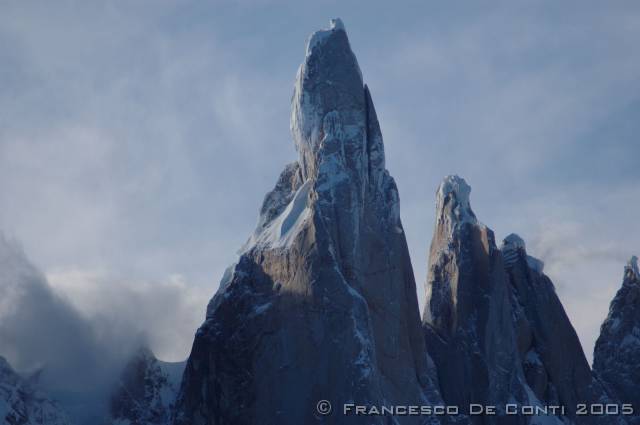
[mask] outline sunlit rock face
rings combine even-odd
[[[175,424],[235,424],[388,423],[388,417],[344,417],[340,412],[324,417],[316,412],[317,401],[327,399],[339,410],[344,402],[375,404],[425,404],[441,402],[431,376],[421,327],[414,278],[399,212],[399,198],[396,185],[385,169],[383,141],[374,106],[341,21],[333,20],[329,29],[316,32],[308,40],[304,62],[298,71],[292,102],[291,129],[299,160],[285,167],[274,189],[266,195],[255,232],[243,248],[238,262],[227,270],[218,291],[209,304],[205,321],[197,332],[184,375],[175,416]],[[405,417],[401,423],[437,422],[436,418]]]
[[[593,370],[596,375],[619,400],[624,403],[631,403],[636,412],[636,418],[631,423],[636,424],[640,423],[640,273],[638,269],[638,259],[634,256],[629,261],[624,270],[623,284],[615,296],[611,303],[608,315],[601,328],[601,332],[595,346]]]

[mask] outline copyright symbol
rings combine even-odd
[[[322,415],[328,415],[331,413],[332,407],[329,401],[325,400],[320,400],[317,404],[316,409],[317,407],[317,412]]]

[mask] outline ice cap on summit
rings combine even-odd
[[[630,258],[625,266],[625,274],[630,273],[637,279],[640,278],[640,273],[638,265],[638,257],[634,255]]]
[[[440,184],[436,196],[436,210],[439,212],[443,211],[445,205],[445,201],[449,195],[453,194],[457,203],[455,208],[456,220],[461,223],[466,222],[477,223],[475,215],[470,206],[470,196],[471,188],[462,177],[455,175],[447,175]]]

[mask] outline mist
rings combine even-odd
[[[198,309],[200,301],[180,278],[174,276],[168,282],[128,284],[124,281],[107,281],[107,277],[74,273],[54,274],[55,285],[31,262],[18,242],[0,234],[0,355],[5,357],[15,369],[25,375],[36,375],[40,386],[64,404],[76,419],[86,422],[88,414],[95,415],[105,411],[110,394],[125,364],[138,348],[146,346],[172,360],[183,360],[187,354],[184,350],[204,313],[204,308]],[[68,405],[69,400],[73,400],[74,405]]]

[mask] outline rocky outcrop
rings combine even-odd
[[[342,403],[385,404],[423,404],[440,400],[429,375],[428,359],[421,330],[414,278],[400,217],[398,191],[385,166],[382,137],[373,103],[341,22],[334,19],[331,28],[314,33],[307,42],[306,57],[298,72],[292,102],[291,130],[300,160],[286,167],[273,190],[265,198],[256,230],[243,249],[238,262],[225,273],[219,290],[209,304],[206,319],[196,335],[184,375],[175,418],[175,424],[237,424],[388,423],[389,417],[342,416]],[[317,401],[327,399],[340,411],[324,417],[316,412]],[[404,423],[421,422],[425,419],[405,417]]]
[[[37,386],[32,380],[24,378],[15,372],[4,358],[0,357],[0,423],[12,425],[68,425],[72,423],[66,414],[57,403],[50,398],[42,391]]]
[[[169,424],[185,362],[169,363],[159,361],[147,347],[140,348],[123,370],[121,377],[111,398],[110,407],[111,423],[119,425],[164,425]]]
[[[623,284],[615,296],[611,303],[608,315],[601,327],[601,332],[595,346],[593,369],[596,375],[612,392],[623,403],[632,404],[636,415],[634,424],[640,423],[640,273],[638,269],[638,259],[634,256],[629,261],[624,270]]]

